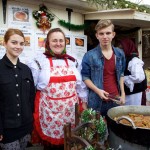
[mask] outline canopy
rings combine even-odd
[[[110,19],[112,20],[114,24],[124,26],[133,28],[133,27],[150,28],[150,14],[142,12],[139,12],[135,10],[131,9],[112,9],[114,10],[110,10],[100,11],[90,12],[84,13],[85,17],[85,20],[95,20],[106,19]]]

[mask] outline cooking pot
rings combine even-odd
[[[116,138],[117,136],[117,140],[120,139],[122,140],[122,143],[117,143],[121,145],[125,143],[126,140],[128,144],[132,144],[132,145],[129,149],[128,147],[129,150],[132,149],[134,142],[136,146],[137,145],[147,147],[149,148],[150,146],[150,129],[148,128],[135,127],[133,122],[131,120],[131,126],[125,125],[120,123],[119,121],[120,119],[117,121],[114,120],[115,117],[119,117],[122,116],[130,114],[128,113],[136,114],[149,115],[150,117],[150,106],[119,106],[110,109],[107,114],[107,118],[106,118],[108,123],[108,127],[110,131],[110,134],[113,134],[113,139],[110,139],[111,141],[114,140],[114,134]],[[117,141],[112,141],[115,142],[119,142]]]

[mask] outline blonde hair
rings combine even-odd
[[[17,29],[15,29],[11,28],[7,30],[4,36],[4,42],[7,43],[10,37],[11,36],[15,34],[19,35],[24,38],[24,42],[25,40],[25,39],[24,35],[21,30]]]
[[[112,20],[104,19],[102,20],[100,20],[95,27],[96,32],[97,31],[101,29],[105,28],[109,26],[112,26],[112,31],[114,31],[114,26],[112,22],[110,21]]]

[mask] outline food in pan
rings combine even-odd
[[[147,116],[139,114],[127,114],[129,115],[118,116],[120,117],[115,117],[114,119],[116,122],[119,118],[124,116],[130,118],[132,120],[136,127],[149,128],[150,128],[150,116]],[[126,119],[121,119],[120,122],[122,124],[131,126],[131,123]]]

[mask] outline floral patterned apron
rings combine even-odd
[[[50,63],[50,78],[49,83],[45,89],[41,91],[38,91],[36,95],[35,110],[34,116],[36,129],[42,139],[47,141],[51,143],[51,144],[58,145],[63,144],[64,140],[64,136],[63,125],[68,122],[71,122],[73,128],[75,124],[75,105],[78,101],[78,97],[76,91],[76,78],[72,68],[69,67],[67,59],[63,60],[66,62],[66,66],[53,66],[52,58],[49,59]]]

